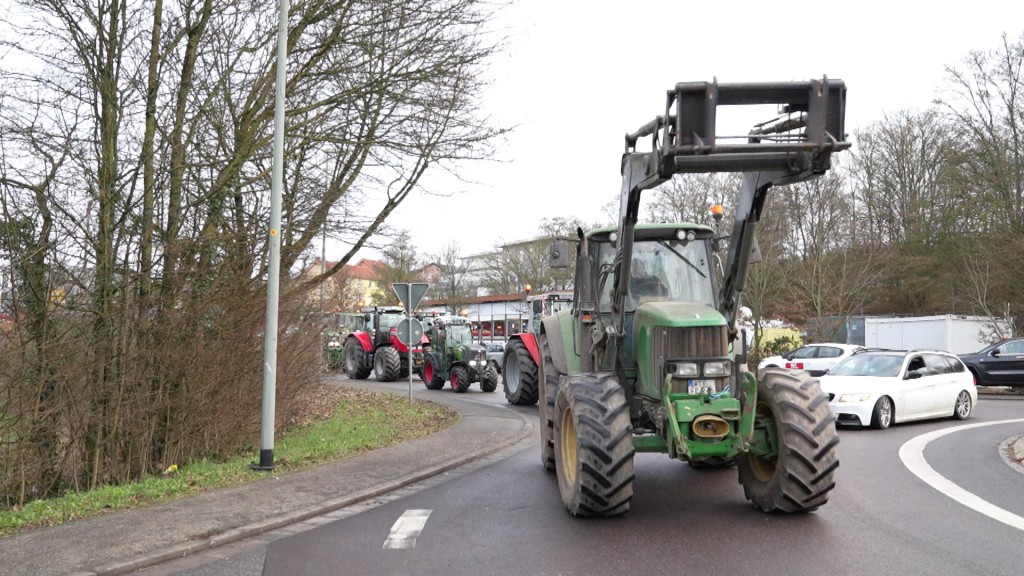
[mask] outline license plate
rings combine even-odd
[[[706,379],[704,380],[688,380],[688,394],[692,395],[696,395],[704,393],[715,393],[715,385],[714,380]]]

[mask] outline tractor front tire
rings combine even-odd
[[[810,512],[827,503],[829,493],[835,486],[835,472],[839,465],[837,446],[839,442],[834,417],[829,408],[828,396],[822,392],[818,380],[803,373],[792,373],[779,369],[765,369],[763,380],[758,385],[755,412],[755,436],[765,439],[774,449],[772,455],[758,455],[751,452],[737,458],[739,480],[748,501],[765,512]]]
[[[468,370],[462,365],[451,368],[449,376],[453,392],[464,393],[469,390],[471,383],[471,379]]]
[[[540,343],[542,359],[539,394],[542,399],[539,409],[541,425],[541,461],[546,471],[554,472],[556,467],[554,444],[554,429],[555,399],[559,384],[559,374],[555,368],[552,359],[549,342],[546,334],[541,334]]]
[[[524,406],[537,404],[538,398],[538,368],[525,345],[519,340],[512,340],[507,347],[503,359],[503,385],[506,398],[510,404]]]
[[[421,374],[423,378],[425,387],[430,390],[439,390],[444,387],[445,380],[443,376],[438,373],[437,366],[431,354],[424,357],[424,362]]]
[[[396,349],[390,346],[386,346],[378,349],[375,354],[374,363],[374,369],[376,373],[376,379],[381,382],[391,382],[397,380],[401,371],[401,359],[400,355]]]
[[[555,403],[554,449],[557,462],[556,471],[561,497],[569,513],[575,516],[613,516],[628,512],[633,495],[634,467],[634,451],[630,416],[623,389],[613,374],[582,373],[571,375],[565,385],[559,389]]]
[[[344,368],[348,377],[352,379],[366,379],[372,370],[372,364],[370,353],[363,350],[362,346],[356,338],[350,337],[347,341],[344,348]]]
[[[493,365],[488,364],[484,370],[481,380],[480,387],[483,392],[493,393],[496,389],[498,384],[498,374]]]

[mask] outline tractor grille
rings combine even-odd
[[[727,326],[714,326],[673,328],[662,327],[655,329],[651,349],[652,356],[651,361],[659,380],[659,389],[665,377],[665,364],[671,360],[691,359],[698,360],[727,358],[729,353],[728,345]],[[673,392],[687,392],[686,382],[678,379],[673,381]],[[716,379],[715,390],[721,390],[729,378]]]

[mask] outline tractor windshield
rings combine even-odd
[[[634,244],[630,272],[629,292],[626,299],[626,311],[634,311],[641,302],[657,300],[696,302],[715,307],[716,302],[707,243],[700,241],[683,242],[674,240],[651,240],[638,241]],[[603,274],[606,270],[609,277],[602,283],[600,294],[600,308],[602,312],[611,312],[611,297],[613,280],[612,265],[616,249],[611,243],[601,243],[599,264]]]
[[[379,329],[383,331],[389,331],[391,327],[396,327],[405,316],[401,314],[386,313],[388,314],[379,314]]]
[[[550,316],[562,310],[571,308],[572,304],[571,298],[565,299],[559,299],[556,297],[552,297],[544,302],[544,316]]]
[[[451,345],[472,343],[472,336],[470,326],[466,325],[450,325],[447,332],[448,343]]]

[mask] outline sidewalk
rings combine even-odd
[[[117,512],[0,539],[0,573],[23,576],[121,574],[254,536],[366,500],[479,459],[524,440],[532,434],[535,424],[525,416],[503,406],[474,402],[454,394],[422,392],[414,395],[452,406],[462,414],[458,424],[426,438],[378,450],[313,469],[277,475],[272,472],[263,480],[149,507]]]

